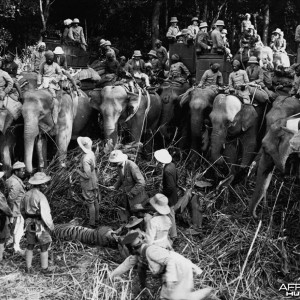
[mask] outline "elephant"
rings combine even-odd
[[[286,52],[282,52],[276,51],[278,52],[274,52],[273,57],[273,62],[275,70],[278,66],[281,66],[285,68],[290,67],[290,61],[288,56]]]
[[[86,94],[81,91],[81,96],[77,97],[73,92],[72,95],[60,90],[61,98],[57,122],[55,125],[52,117],[53,99],[51,94],[47,89],[35,90],[30,89],[24,93],[24,103],[22,109],[22,113],[24,121],[24,151],[25,153],[24,160],[27,172],[32,173],[33,169],[32,162],[33,151],[36,137],[37,139],[37,151],[39,162],[39,166],[41,169],[46,167],[46,139],[42,133],[55,136],[56,143],[60,157],[60,161],[63,167],[66,152],[71,139],[76,138],[89,122],[92,114],[92,109],[89,104],[89,100]]]
[[[173,137],[172,127],[179,127],[182,131],[184,122],[183,113],[183,109],[179,105],[180,96],[186,92],[190,86],[188,83],[180,84],[175,84],[171,82],[166,82],[160,86],[157,92],[160,96],[162,103],[162,109],[160,118],[159,123],[159,131],[161,135],[167,143],[171,141]]]
[[[145,128],[153,132],[158,128],[159,118],[160,118],[162,106],[160,98],[157,94],[149,94],[149,100],[146,95],[136,94],[128,92],[121,86],[107,86],[102,89],[96,89],[90,92],[89,95],[91,97],[90,106],[101,112],[103,120],[104,133],[105,139],[112,139],[114,145],[116,144],[118,136],[118,121],[125,123],[127,127],[134,142],[140,142],[144,126],[145,124]]]
[[[224,162],[221,157],[223,147],[225,152],[223,154],[229,164],[236,164],[238,159],[241,159],[240,165],[244,167],[249,165],[253,159],[257,150],[258,143],[258,139],[257,137],[264,110],[264,106],[260,105],[254,108],[252,105],[246,104],[242,104],[238,98],[232,95],[219,94],[214,100],[212,112],[210,113],[210,117],[212,124],[211,144],[210,148],[211,154],[211,161],[221,166]],[[234,175],[238,174],[236,168],[232,168],[231,173]],[[241,148],[241,157],[239,154],[238,148]]]
[[[296,97],[286,96],[278,96],[275,100],[272,105],[272,107],[266,116],[266,125],[267,127],[266,132],[268,131],[270,127],[276,120],[289,117],[300,112],[300,101]]]
[[[285,173],[287,159],[293,152],[300,153],[300,145],[299,143],[300,139],[298,129],[299,118],[283,118],[274,122],[267,133],[262,142],[262,153],[258,167],[255,190],[249,204],[249,213],[257,220],[256,208],[265,195],[271,180],[274,166],[283,173]],[[292,129],[286,128],[289,119],[295,122],[296,128]]]
[[[189,119],[190,124],[191,140],[191,148],[197,152],[201,152],[205,151],[208,146],[208,143],[205,143],[203,135],[206,131],[205,128],[203,131],[204,121],[209,115],[212,109],[214,100],[217,94],[214,89],[208,88],[203,89],[201,88],[193,88],[188,91],[182,98],[180,104],[182,106],[187,102],[189,103],[190,117],[190,121]]]

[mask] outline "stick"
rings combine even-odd
[[[260,220],[257,228],[253,239],[250,247],[248,251],[246,259],[244,263],[240,274],[238,278],[238,281],[233,298],[232,299],[232,300],[236,300],[235,299],[238,289],[239,285],[243,275],[245,269],[250,255],[252,251],[255,241],[258,235],[258,233],[260,229],[262,224],[262,220]]]

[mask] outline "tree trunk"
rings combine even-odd
[[[264,44],[264,45],[268,45],[268,34],[269,30],[270,14],[270,10],[269,8],[270,4],[270,0],[266,0],[264,8],[264,18],[263,35],[262,40]]]
[[[39,4],[40,12],[42,23],[42,32],[45,32],[47,28],[47,23],[49,16],[50,7],[55,1],[56,0],[52,0],[50,3],[50,0],[39,0]],[[44,6],[43,4],[44,2]]]
[[[196,11],[195,16],[197,16],[197,18],[200,14],[200,8],[198,0],[195,0],[195,5]]]
[[[153,49],[155,45],[155,40],[159,38],[159,28],[160,10],[163,2],[161,1],[163,0],[156,0],[156,3],[155,1],[152,17],[152,45]]]
[[[207,21],[207,19],[208,5],[207,0],[205,0],[203,3],[203,8],[202,19],[203,21]]]

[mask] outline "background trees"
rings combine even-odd
[[[12,38],[7,40],[10,48],[15,49],[15,47],[23,48],[25,44],[29,44],[38,41],[40,32],[46,29],[50,31],[62,30],[62,21],[67,18],[79,18],[86,29],[90,43],[96,46],[98,38],[109,38],[125,55],[130,55],[135,48],[146,51],[150,49],[154,40],[159,37],[165,42],[165,33],[169,24],[170,16],[178,16],[180,28],[188,27],[192,17],[197,16],[201,19],[207,21],[210,26],[217,18],[224,19],[229,33],[229,38],[233,44],[237,39],[243,14],[249,12],[252,16],[252,22],[256,24],[259,33],[265,42],[269,42],[270,32],[278,27],[282,29],[288,42],[289,51],[296,50],[293,38],[295,29],[300,19],[300,0],[283,0],[279,1],[263,0],[130,0],[113,1],[109,0],[68,0],[60,1],[46,0],[0,0],[0,23],[6,31],[7,37],[11,34]],[[0,45],[2,39],[0,29]]]

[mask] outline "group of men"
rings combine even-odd
[[[193,291],[194,273],[201,274],[202,270],[190,261],[173,250],[173,243],[177,236],[174,207],[178,200],[177,191],[177,174],[175,165],[169,152],[164,148],[153,153],[156,161],[162,165],[162,189],[149,199],[145,190],[145,179],[137,164],[129,159],[121,150],[114,150],[110,153],[109,162],[118,169],[118,178],[116,184],[106,188],[122,192],[119,196],[119,204],[126,212],[126,227],[128,231],[121,241],[127,257],[123,263],[110,274],[112,280],[137,265],[138,269],[141,289],[146,287],[147,270],[149,269],[153,274],[162,276],[162,288],[160,294],[167,299],[184,299],[204,299],[209,295],[214,295],[213,289],[208,287],[197,291]],[[23,162],[16,162],[13,166],[13,174],[6,181],[6,199],[3,187],[0,196],[0,262],[3,262],[4,247],[8,237],[11,235],[13,239],[13,247],[15,252],[26,256],[26,272],[31,275],[34,271],[32,267],[34,245],[40,245],[41,272],[45,274],[53,271],[53,267],[49,267],[48,258],[48,250],[52,241],[51,232],[54,228],[50,207],[47,199],[44,193],[51,178],[42,172],[35,173],[28,181],[30,188],[24,184],[25,166]],[[79,166],[76,171],[80,178],[83,198],[89,213],[89,227],[95,229],[99,224],[99,203],[101,199],[98,184],[96,158],[92,148],[92,141],[87,137],[80,137],[76,140],[83,153]],[[26,234],[26,252],[20,248],[20,242],[25,230]],[[118,236],[119,231],[111,231],[112,236]],[[0,172],[0,177],[4,177],[4,172]]]
[[[38,172],[27,181],[31,188],[27,191],[23,181],[25,173],[25,164],[22,162],[17,162],[12,166],[13,173],[6,181],[0,192],[0,263],[3,262],[6,241],[11,237],[14,252],[21,255],[25,254],[26,264],[26,273],[33,273],[32,265],[34,245],[38,244],[40,248],[41,269],[42,273],[47,273],[51,271],[48,265],[48,250],[51,244],[52,240],[51,236],[49,232],[54,229],[49,203],[43,193],[47,186],[47,182],[51,181],[51,177],[42,172]],[[26,251],[22,250],[20,246],[20,240],[26,231],[26,238],[27,244]],[[6,174],[0,171],[0,179]],[[7,192],[7,199],[4,194],[5,189]]]
[[[196,17],[192,18],[192,25],[189,25],[188,28],[184,29],[181,32],[178,26],[178,21],[177,17],[172,17],[170,20],[171,25],[167,31],[166,36],[170,43],[176,42],[179,43],[191,44],[195,43],[197,53],[200,54],[211,52],[212,53],[224,54],[231,55],[226,35],[228,30],[224,29],[225,25],[223,20],[217,20],[213,27],[211,32],[208,34],[208,26],[207,22],[201,21]]]
[[[87,45],[86,40],[83,29],[80,25],[79,27],[80,22],[78,18],[73,19],[75,20],[68,19],[64,20],[64,26],[65,26],[64,30],[62,34],[62,44],[67,45],[73,45],[81,47],[85,52],[87,49]]]

